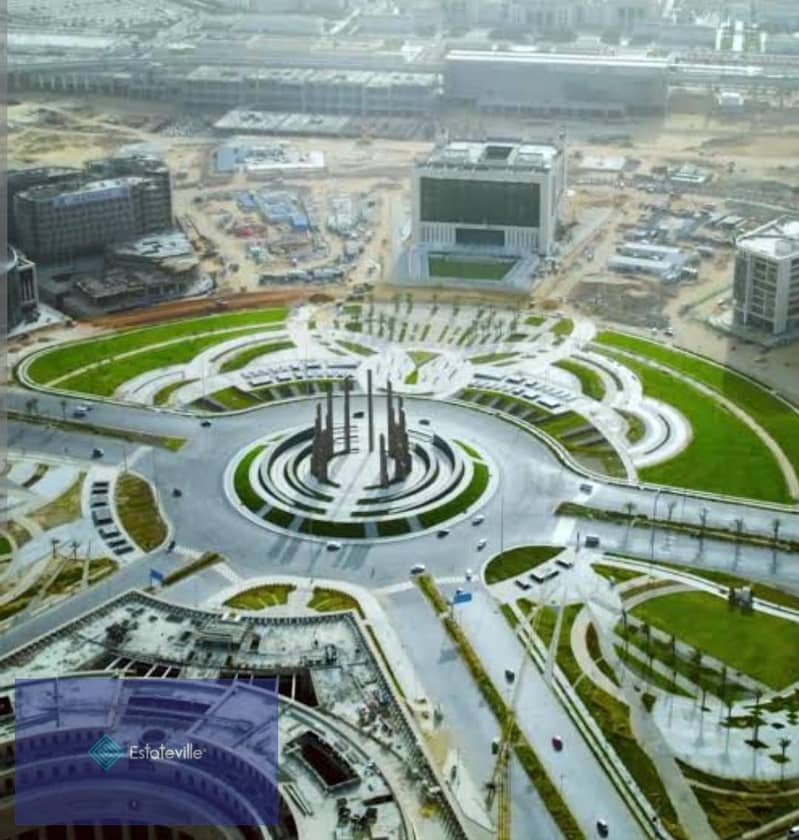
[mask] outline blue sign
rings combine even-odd
[[[15,824],[21,826],[75,824],[126,825],[259,826],[277,823],[278,699],[276,680],[123,679],[100,676],[16,680],[14,694],[15,716]]]
[[[156,569],[150,568],[150,577],[151,581],[154,581],[161,584],[164,582],[164,575]]]
[[[453,597],[451,604],[454,606],[459,604],[463,604],[471,602],[473,597],[471,592],[469,592],[462,590],[457,590]]]

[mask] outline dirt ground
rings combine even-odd
[[[213,190],[242,189],[264,184],[239,173],[228,181],[208,178],[207,157],[217,141],[209,136],[165,136],[154,129],[176,111],[169,105],[102,98],[57,97],[41,94],[9,108],[8,164],[52,164],[77,165],[127,144],[148,142],[160,150],[174,172],[186,173],[174,182],[176,215],[189,215],[201,234],[213,242],[221,258],[207,262],[206,268],[219,270],[223,264],[238,263],[239,270],[220,277],[220,289],[231,307],[298,300],[304,295],[287,290],[257,294],[259,273],[285,269],[285,262],[255,264],[246,254],[247,241],[221,231],[217,223],[222,211],[242,215],[232,202],[211,200],[199,205],[194,199]],[[532,297],[533,303],[549,302],[568,311],[586,313],[610,325],[630,328],[629,311],[655,309],[674,329],[674,343],[743,369],[799,399],[799,344],[766,351],[718,333],[700,320],[718,311],[718,301],[730,294],[731,256],[703,262],[696,282],[682,284],[666,293],[646,280],[611,276],[601,268],[620,239],[622,227],[636,217],[649,197],[629,189],[623,193],[612,187],[574,185],[568,195],[564,218],[577,220],[587,207],[610,207],[610,218],[583,247],[564,261],[559,273],[542,278]],[[661,120],[563,125],[538,120],[464,115],[462,130],[487,136],[551,137],[564,131],[570,151],[597,156],[626,156],[639,162],[639,171],[682,162],[698,164],[722,174],[732,163],[738,182],[772,182],[799,188],[799,123],[766,126],[754,121],[719,121],[696,114],[673,114]],[[326,155],[326,174],[275,182],[275,189],[295,188],[306,191],[323,219],[330,196],[340,193],[376,198],[371,234],[349,282],[377,282],[376,297],[391,297],[397,290],[382,284],[376,265],[387,266],[397,234],[394,214],[401,212],[410,200],[410,177],[414,160],[431,148],[429,143],[372,139],[365,143],[349,139],[285,138],[297,151],[320,150]],[[148,313],[127,313],[94,322],[104,327],[128,325],[203,311],[208,301],[168,305]],[[303,261],[299,267],[318,266],[339,252],[343,242],[327,233],[328,255]],[[476,293],[468,297],[476,302],[500,302],[500,296]],[[698,206],[708,198],[698,196],[682,200],[685,207]],[[450,120],[451,135],[457,136],[458,120]],[[463,294],[438,292],[442,300]],[[597,142],[597,138],[615,135],[613,141]]]

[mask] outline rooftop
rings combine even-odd
[[[539,53],[524,51],[452,50],[446,56],[447,62],[484,62],[488,61],[515,64],[579,65],[591,67],[622,68],[635,68],[665,71],[670,64],[667,58],[652,58],[643,56],[623,57],[616,56]]]
[[[794,258],[799,257],[799,218],[782,218],[768,223],[738,238],[737,243],[738,247],[751,253],[770,258]]]
[[[453,141],[443,146],[436,147],[422,164],[426,166],[441,167],[471,167],[483,169],[549,169],[555,160],[561,153],[561,148],[552,144],[536,144],[525,142],[490,140],[485,142],[461,141]]]

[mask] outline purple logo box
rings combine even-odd
[[[278,698],[276,680],[121,679],[89,676],[15,681],[15,819],[17,826],[64,825],[264,826],[277,823]]]

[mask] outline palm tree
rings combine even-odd
[[[736,530],[736,542],[740,542],[741,536],[744,526],[744,520],[741,518],[735,518],[734,523]]]
[[[671,677],[672,686],[676,687],[676,637],[672,634],[670,637],[670,658],[672,674]]]
[[[707,508],[703,507],[700,512],[699,517],[701,526],[699,540],[699,546],[701,552],[701,548],[702,549],[709,512]]]
[[[642,631],[646,638],[646,651],[649,669],[651,672],[653,653],[651,647],[651,628],[649,624],[644,622],[641,626]]]
[[[725,698],[726,694],[727,672],[727,668],[726,664],[722,664],[720,676],[720,696],[723,702]]]
[[[60,401],[60,405],[62,413],[62,420],[66,422],[66,414],[68,402],[64,397]]]
[[[753,749],[757,747],[759,729],[762,722],[759,705],[762,694],[761,690],[757,689],[755,693],[755,704],[752,718],[753,720],[752,743]]]
[[[780,764],[781,770],[781,783],[784,783],[785,765],[788,760],[786,757],[786,752],[791,743],[790,739],[786,737],[782,737],[779,742],[781,758]]]
[[[779,535],[781,527],[781,521],[779,518],[775,518],[772,522],[773,543],[776,550],[779,540]]]

